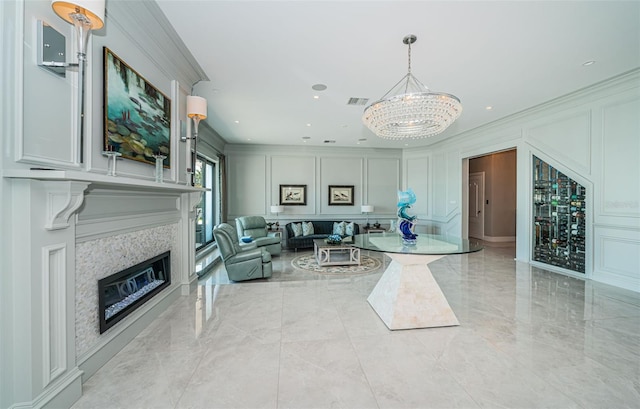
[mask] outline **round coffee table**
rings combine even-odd
[[[395,233],[376,233],[355,235],[352,246],[366,250],[383,252],[390,257],[392,261],[379,280],[367,300],[385,324],[391,330],[451,326],[460,324],[429,269],[428,264],[447,255],[476,252],[484,248],[477,242],[459,238],[441,235],[419,234],[415,245],[404,245],[401,236]]]

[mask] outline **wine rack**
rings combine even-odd
[[[585,219],[586,209],[585,200],[586,192],[584,187],[559,171],[549,164],[534,156],[533,161],[534,173],[533,196],[534,235],[533,260],[573,271],[578,273],[585,274]]]

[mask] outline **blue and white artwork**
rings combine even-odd
[[[410,187],[405,191],[398,191],[398,203],[397,205],[398,209],[397,213],[398,219],[398,230],[402,237],[404,245],[415,245],[417,240],[417,236],[414,232],[417,217],[407,214],[407,212],[416,201],[416,196],[414,192]]]
[[[171,100],[152,85],[125,63],[110,50],[104,47],[104,78],[105,134],[104,147],[105,151],[115,151],[121,153],[123,157],[155,165],[154,155],[161,155],[166,156],[163,162],[164,168],[169,168],[170,161],[171,111]]]

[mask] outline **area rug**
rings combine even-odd
[[[318,265],[313,254],[307,254],[296,257],[290,262],[294,268],[301,269],[313,272],[325,274],[345,275],[354,274],[365,274],[375,271],[381,267],[382,263],[380,260],[366,255],[361,255],[361,265],[333,266],[326,266],[322,267]]]

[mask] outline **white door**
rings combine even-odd
[[[469,211],[468,219],[469,221],[469,237],[480,239],[484,239],[484,204],[485,200],[484,181],[485,176],[484,172],[469,173],[469,195],[468,193],[469,203],[468,207]]]

